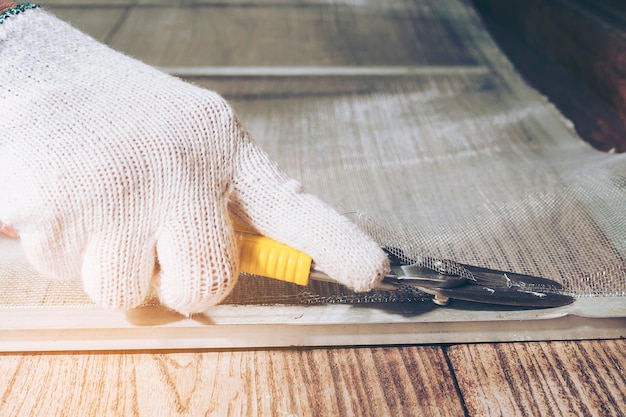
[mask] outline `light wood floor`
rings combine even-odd
[[[234,416],[241,415],[284,416],[626,416],[626,341],[620,340],[595,341],[352,348],[151,352],[0,354],[0,416]],[[313,35],[306,30],[326,23],[328,32],[342,26],[331,20],[337,17],[314,5],[321,2],[302,2],[302,10],[297,12],[285,6],[289,1],[275,1],[271,12],[246,1],[236,10],[223,4],[215,8],[210,21],[228,34],[245,29],[253,33],[248,42],[234,51],[226,40],[216,43],[213,38],[193,33],[196,10],[189,1],[160,0],[92,2],[75,0],[52,0],[49,8],[99,39],[156,65],[348,65],[411,64],[403,51],[384,47],[385,43],[398,42],[393,22],[381,22],[376,26],[367,26],[355,12],[352,24],[361,31],[354,36],[375,32],[381,36],[380,45],[373,41],[370,52],[349,49],[350,41],[330,55],[314,47],[303,51],[298,42]],[[283,48],[291,48],[292,54],[267,46],[273,30],[289,31],[294,27],[301,38],[286,39]],[[463,52],[444,48],[440,56],[423,56],[424,62],[465,64]],[[156,31],[141,30],[147,26],[158,27]]]
[[[626,340],[603,341],[355,348],[121,353],[13,354],[0,356],[0,416],[364,416],[623,416],[626,399]]]

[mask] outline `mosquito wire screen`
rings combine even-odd
[[[307,189],[351,217],[380,242],[418,253],[486,267],[546,277],[563,283],[567,292],[579,297],[626,296],[626,154],[608,154],[594,150],[577,136],[572,127],[547,100],[525,84],[493,42],[469,2],[461,0],[385,1],[355,1],[347,2],[311,2],[306,13],[320,12],[309,22],[318,32],[303,39],[300,48],[327,58],[320,66],[360,66],[371,72],[347,74],[223,77],[199,77],[192,81],[226,95],[253,136],[289,174],[301,181]],[[91,305],[79,282],[53,282],[34,273],[22,256],[17,242],[0,239],[0,307]],[[298,303],[418,301],[425,297],[417,292],[355,294],[332,283],[314,283],[306,288],[249,276],[242,277],[226,303]],[[393,68],[412,68],[404,74],[385,70]]]

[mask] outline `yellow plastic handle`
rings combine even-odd
[[[236,223],[235,228],[239,248],[241,272],[257,275],[293,283],[304,286],[308,284],[312,263],[312,258],[306,254],[287,245],[278,242],[270,238],[260,235],[246,227]]]

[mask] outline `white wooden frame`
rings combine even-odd
[[[556,340],[605,339],[626,337],[626,304],[621,297],[610,298],[583,298],[568,306],[548,310],[502,311],[469,310],[460,302],[455,309],[404,304],[389,306],[357,305],[292,306],[246,306],[224,305],[215,307],[206,315],[199,315],[188,318],[157,307],[144,307],[127,313],[106,311],[95,307],[47,308],[0,308],[0,352],[31,351],[135,350],[156,349],[195,349],[315,346],[336,346],[463,343]]]

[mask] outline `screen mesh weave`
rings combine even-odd
[[[395,246],[412,253],[454,260],[468,264],[541,276],[563,282],[567,292],[580,297],[626,296],[626,154],[608,154],[594,150],[577,136],[572,127],[545,98],[527,86],[494,44],[472,7],[463,0],[367,1],[311,3],[336,19],[335,24],[344,29],[350,41],[388,48],[393,63],[420,69],[408,75],[377,74],[364,76],[209,77],[192,80],[227,96],[254,137],[290,175],[300,180],[308,190],[350,216],[382,244]],[[29,268],[16,243],[5,239],[0,240],[0,307],[90,305],[78,282],[54,282],[39,276]],[[417,292],[355,294],[330,283],[314,283],[305,288],[254,277],[243,277],[226,303],[295,303],[419,301],[425,298]],[[309,37],[302,48],[327,49],[335,65],[360,65],[360,58],[334,54],[346,39],[332,39],[320,29],[319,37]],[[367,64],[384,65],[385,54],[378,51]]]

